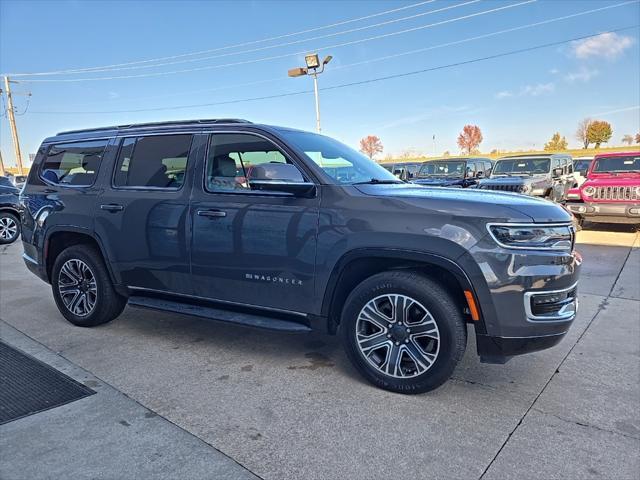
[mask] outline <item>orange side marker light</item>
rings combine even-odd
[[[472,319],[474,321],[478,321],[480,320],[479,311],[475,302],[475,300],[471,291],[465,290],[464,292]]]

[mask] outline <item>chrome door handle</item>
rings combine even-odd
[[[199,216],[212,217],[217,218],[226,217],[226,212],[219,210],[197,210],[197,215]]]
[[[125,208],[121,205],[115,204],[102,204],[101,206],[100,204],[100,209],[114,212],[117,211],[121,211]]]

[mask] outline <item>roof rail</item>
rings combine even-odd
[[[153,122],[121,125],[83,129],[63,131],[58,133],[57,135],[88,132],[107,130],[121,130],[135,128],[143,128],[161,126],[198,124],[202,125],[213,124],[224,124],[247,123],[253,123],[243,119],[224,118],[222,119],[207,119],[191,120],[171,121]]]

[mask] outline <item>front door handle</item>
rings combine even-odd
[[[197,215],[199,216],[212,217],[217,218],[226,217],[226,212],[219,210],[197,210]]]
[[[121,211],[125,208],[121,205],[117,204],[102,204],[101,206],[100,204],[100,209],[114,212],[117,211]]]

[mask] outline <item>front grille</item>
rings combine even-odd
[[[521,185],[510,185],[496,184],[492,185],[491,184],[487,185],[482,185],[481,187],[482,189],[486,189],[502,191],[516,192],[517,193],[523,191],[523,186]]]
[[[633,186],[607,186],[605,187],[597,187],[595,192],[592,198],[596,200],[618,200],[622,201],[626,200],[631,201],[640,199],[638,192],[637,187]]]
[[[577,308],[577,285],[567,289],[558,291],[536,292],[529,292],[525,294],[525,306],[529,320],[534,321],[540,321],[567,320],[575,316]]]

